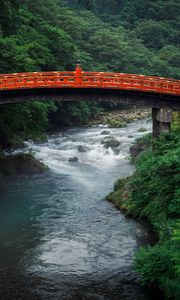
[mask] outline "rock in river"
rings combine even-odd
[[[111,134],[111,132],[107,130],[102,131],[100,134],[103,135],[107,135]]]
[[[148,145],[147,144],[142,142],[143,143],[138,143],[131,146],[130,149],[130,153],[133,159],[136,159],[139,155],[139,154],[148,148]]]
[[[146,132],[148,130],[146,128],[142,127],[138,129],[138,132]]]
[[[69,158],[68,161],[71,162],[78,162],[79,158],[78,160],[78,157],[71,157],[73,158]]]
[[[9,156],[4,156],[0,158],[0,172],[1,176],[20,175],[28,174],[27,175],[33,174],[40,173],[46,170],[47,170],[47,166],[46,166],[41,162],[40,162],[36,159],[30,154],[29,154],[20,153],[15,155]]]
[[[78,146],[77,150],[79,151],[77,152],[84,153],[82,152],[87,152],[88,148],[87,150],[87,147],[81,145],[79,146]]]
[[[121,143],[116,139],[114,138],[110,138],[106,140],[104,140],[101,142],[104,146],[106,149],[111,148],[115,148],[119,146],[120,146]]]

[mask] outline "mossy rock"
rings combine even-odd
[[[108,127],[113,128],[121,128],[127,126],[127,123],[122,120],[116,119],[108,119],[107,123],[108,121]]]
[[[138,132],[146,132],[148,130],[146,128],[142,127],[138,129]]]
[[[152,145],[153,140],[152,139],[152,135],[153,134],[149,133],[145,135],[144,136],[137,139],[136,140],[134,144],[130,147],[130,153],[133,161],[136,160],[141,153],[151,147]]]
[[[0,174],[2,174],[4,176],[16,175],[20,175],[27,174],[27,175],[40,173],[43,172],[48,169],[44,164],[33,157],[32,154],[28,154],[21,153],[11,156],[7,156],[0,158]]]
[[[111,138],[107,139],[106,141],[106,139],[101,142],[107,150],[109,148],[114,148],[119,147],[121,143],[117,140],[114,138]]]
[[[126,178],[117,180],[114,185],[114,192],[110,193],[107,197],[106,195],[106,200],[107,200],[113,203],[115,207],[125,212],[127,213],[125,214],[131,214],[131,205],[132,207],[131,198],[129,185],[129,181],[130,177],[128,177]]]
[[[135,144],[130,147],[130,153],[133,160],[137,159],[138,156],[149,147],[148,146],[147,144],[142,142],[142,143]]]

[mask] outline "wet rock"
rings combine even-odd
[[[78,160],[78,157],[71,157],[73,158],[69,158],[68,161],[71,162],[78,162],[79,158]]]
[[[134,282],[134,281],[138,280],[138,275],[135,273],[130,273],[128,276],[128,278],[129,280]]]
[[[127,109],[115,110],[112,112],[102,112],[97,116],[96,116],[94,121],[93,122],[94,125],[101,124],[106,125],[107,123],[109,128],[119,127],[123,127],[127,125],[125,124],[132,122],[136,120],[142,119],[150,115],[151,114],[151,110],[146,108],[140,108],[134,107],[131,109]]]
[[[112,148],[113,151],[115,155],[119,155],[120,151],[120,149],[116,148]]]
[[[145,143],[137,143],[139,144],[135,144],[130,147],[130,153],[133,159],[136,159],[142,151],[146,150],[148,147],[149,146]]]
[[[142,127],[138,129],[138,132],[146,132],[148,130],[146,128]]]
[[[61,142],[60,140],[54,140],[54,142],[53,143],[58,146],[59,146]]]
[[[121,143],[117,140],[115,138],[111,138],[107,140],[104,140],[101,142],[104,146],[106,149],[111,148],[115,148],[119,146],[120,146]]]
[[[129,135],[128,138],[135,138],[131,135]]]
[[[106,130],[103,131],[99,134],[104,135],[109,135],[110,133],[110,131]]]
[[[109,151],[107,151],[103,154],[108,155],[110,154]]]
[[[77,150],[79,151],[77,152],[84,153],[82,152],[87,152],[88,148],[84,146],[80,145],[81,146],[78,146]]]
[[[40,173],[46,170],[47,170],[47,166],[46,166],[41,162],[36,159],[30,154],[18,153],[20,154],[18,154],[11,156],[5,156],[0,158],[0,177],[4,176],[17,175],[27,175]]]
[[[121,128],[126,126],[127,124],[125,121],[120,119],[121,120],[117,119],[113,118],[115,119],[109,119],[108,122],[108,127],[115,128]]]
[[[109,136],[105,136],[103,140],[103,141],[107,140],[114,139],[114,136],[112,135],[107,135]]]

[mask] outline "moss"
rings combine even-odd
[[[145,134],[143,137],[137,138],[134,144],[138,144],[143,143],[147,144],[147,145],[149,148],[152,144],[153,138],[152,137],[152,133],[147,133],[149,134]]]
[[[46,166],[41,162],[40,162],[34,158],[32,154],[27,154],[22,153],[11,156],[6,156],[0,157],[0,174],[3,176],[18,175],[29,174],[27,175],[39,173],[43,172],[47,170],[47,166]]]
[[[101,142],[107,150],[110,146],[110,148],[115,148],[119,146],[120,146],[121,143],[113,137],[108,137],[106,138]]]
[[[12,135],[11,138],[8,139],[7,144],[5,144],[5,147],[16,149],[17,148],[23,148],[24,145],[23,140],[22,138],[16,135]]]
[[[173,115],[173,121],[171,127],[172,131],[179,133],[180,133],[180,112],[174,112]]]
[[[127,126],[127,122],[123,121],[124,120],[114,119],[109,119],[107,120],[108,126],[108,127],[113,128],[119,128]]]
[[[42,143],[47,141],[47,135],[44,133],[39,132],[35,133],[25,133],[20,135],[12,134],[11,137],[9,137],[7,136],[5,141],[2,142],[2,147],[3,149],[10,148],[15,149],[19,148],[23,148],[25,146],[24,143],[25,140],[33,140],[37,143]]]
[[[106,198],[106,199],[114,204],[114,206],[127,213],[128,214],[129,214],[131,203],[130,198],[131,200],[130,192],[129,192],[130,190],[128,186],[129,181],[129,177],[126,178],[117,180],[114,185],[114,192],[110,193]]]
[[[138,132],[146,132],[148,130],[146,128],[142,127],[138,129]]]

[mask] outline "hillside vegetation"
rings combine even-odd
[[[81,60],[84,70],[92,70],[137,73],[179,78],[178,64],[180,56],[180,52],[178,47],[179,37],[178,33],[180,4],[178,0],[163,1],[159,0],[155,1],[115,0],[111,1],[103,0],[69,0],[65,1],[55,0],[1,0],[0,21],[0,73],[23,72],[29,71],[74,70],[77,60]],[[51,119],[51,124],[55,118],[57,123],[70,125],[78,121],[82,122],[91,117],[99,110],[98,105],[83,102],[74,104],[70,103],[62,104],[35,102],[1,107],[0,114],[0,136],[1,144],[10,145],[17,143],[26,137],[34,136],[45,130],[48,126],[49,112],[56,112],[56,117]]]
[[[179,115],[177,115],[176,120],[173,127],[175,131],[170,134],[162,135],[160,140],[156,141],[154,152],[151,147],[139,156],[135,164],[136,170],[133,176],[125,179],[116,180],[114,187],[114,192],[108,195],[107,199],[115,204],[115,206],[125,211],[129,215],[141,220],[148,220],[159,237],[158,244],[142,248],[137,252],[135,263],[135,269],[139,274],[139,278],[142,285],[157,287],[163,291],[166,299],[179,299],[180,295],[180,257],[179,253],[180,247],[180,159],[180,136]],[[148,136],[142,139],[150,145],[151,140]]]

